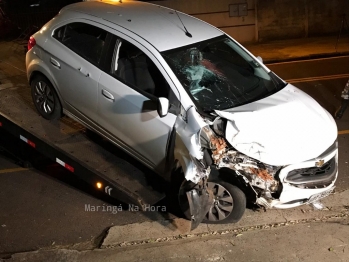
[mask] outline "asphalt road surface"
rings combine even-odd
[[[127,205],[123,206],[124,210],[119,212],[102,211],[107,208],[101,208],[97,211],[86,211],[86,205],[103,207],[119,205],[119,203],[99,194],[88,185],[77,179],[64,169],[40,156],[30,156],[37,159],[35,168],[24,168],[18,165],[18,158],[0,150],[0,220],[0,254],[32,250],[44,247],[59,247],[73,245],[78,248],[85,249],[99,244],[100,238],[105,230],[112,226],[167,218],[172,215],[165,212],[132,212],[128,210]],[[340,103],[340,93],[349,77],[349,57],[340,57],[305,61],[281,63],[268,65],[276,74],[309,94],[332,114]],[[349,188],[349,174],[348,170],[349,152],[349,108],[342,119],[337,122],[339,133],[338,139],[339,145],[339,177],[337,183],[337,190],[341,191]],[[11,138],[3,137],[4,145]],[[166,201],[159,203],[159,207],[166,205]]]

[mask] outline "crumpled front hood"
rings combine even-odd
[[[331,115],[312,98],[302,91],[292,85],[288,84],[284,89],[264,99],[245,105],[223,111],[215,111],[218,115],[228,120],[226,130],[226,139],[231,145],[241,152],[264,163],[277,166],[293,164],[301,162],[315,158],[322,154],[325,150],[333,144],[337,137],[337,127],[335,122]]]

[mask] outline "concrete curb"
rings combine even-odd
[[[282,210],[275,209],[259,212],[247,210],[242,220],[235,224],[230,224],[212,225],[202,224],[196,229],[190,232],[190,221],[183,219],[178,219],[162,221],[147,222],[136,224],[132,224],[121,226],[115,226],[110,228],[101,246],[102,249],[124,246],[128,246],[140,244],[164,242],[185,238],[198,237],[220,233],[231,233],[258,228],[265,228],[277,226],[281,223],[297,223],[297,221],[307,222],[313,220],[326,220],[328,217],[335,216],[344,212],[348,211],[349,195],[349,190],[334,194],[323,200],[323,204],[328,208],[320,211],[315,211],[311,206],[307,205],[292,209]]]
[[[315,211],[309,206],[305,206],[290,210],[270,210],[266,212],[260,212],[253,214],[252,210],[243,217],[242,223],[221,225],[202,225],[194,231],[189,234],[182,234],[188,232],[188,221],[177,219],[171,221],[157,222],[147,222],[143,223],[111,227],[100,249],[80,251],[69,249],[40,250],[31,252],[16,253],[6,259],[0,261],[93,261],[129,261],[130,255],[140,249],[140,244],[147,244],[158,243],[160,244],[145,246],[144,252],[151,252],[151,248],[156,250],[166,245],[160,243],[156,237],[160,237],[163,242],[168,242],[172,240],[184,240],[179,243],[195,243],[192,241],[185,241],[190,238],[199,240],[205,237],[208,239],[219,239],[221,235],[230,234],[234,237],[246,235],[248,231],[287,227],[295,224],[310,223],[321,221],[339,221],[336,219],[349,218],[349,189],[330,196],[322,202],[328,207],[322,211]],[[129,249],[122,248],[122,247],[134,246]],[[141,261],[147,258],[142,255]],[[171,249],[173,244],[168,244]],[[155,254],[149,254],[150,257]],[[146,240],[141,241],[142,238]]]

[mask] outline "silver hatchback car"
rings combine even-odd
[[[26,58],[27,75],[31,87],[34,104],[41,115],[48,120],[57,119],[65,114],[106,138],[173,183],[178,185],[177,193],[180,205],[187,217],[198,224],[203,220],[213,223],[236,222],[243,216],[247,200],[267,208],[288,208],[318,201],[332,192],[337,176],[337,127],[331,115],[305,93],[282,80],[267,68],[260,58],[256,58],[232,38],[216,28],[202,21],[174,10],[151,4],[134,1],[91,1],[67,6],[54,18],[30,38]]]

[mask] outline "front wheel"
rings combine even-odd
[[[229,183],[222,181],[215,182],[211,181],[213,182],[208,182],[208,188],[212,189],[214,197],[214,201],[207,214],[203,222],[207,223],[216,224],[231,223],[235,223],[239,221],[242,217],[245,211],[246,207],[246,197],[244,193],[237,187]]]
[[[213,203],[205,217],[203,223],[214,224],[235,223],[239,221],[242,217],[245,211],[246,207],[246,197],[243,191],[242,191],[237,187],[231,184],[224,181],[208,181],[208,187],[213,193],[214,199]],[[186,217],[190,219],[189,205],[186,197],[185,192],[190,188],[189,184],[192,182],[186,181],[182,184],[180,191],[179,196],[180,205]]]
[[[59,119],[62,115],[62,108],[58,97],[51,83],[44,77],[40,75],[34,78],[31,84],[31,92],[33,101],[37,110],[41,116],[48,120]]]

